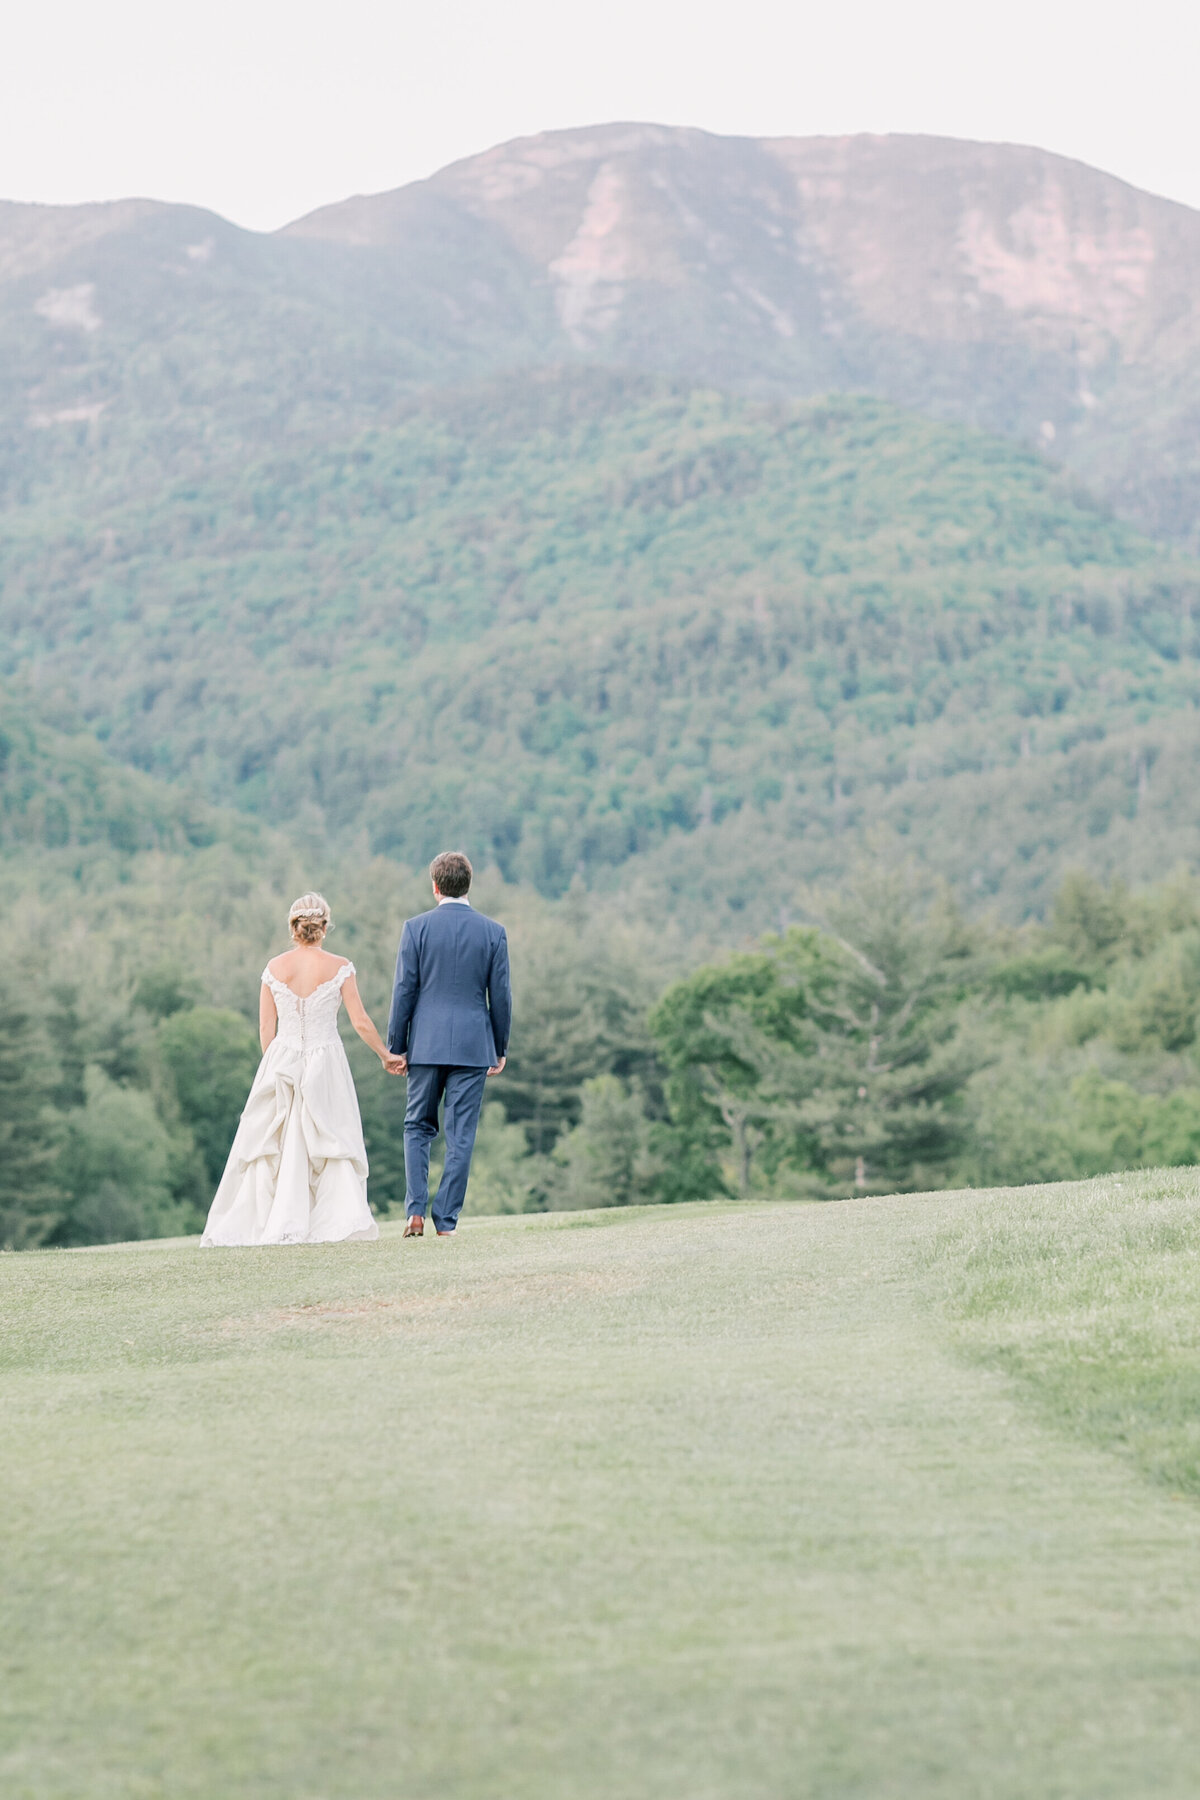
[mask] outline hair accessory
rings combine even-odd
[[[332,929],[331,910],[324,896],[310,890],[298,897],[289,908],[288,917],[289,925],[302,921],[318,920],[322,922],[327,930]]]

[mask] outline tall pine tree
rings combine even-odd
[[[49,1235],[58,1219],[58,1196],[53,1177],[57,1141],[56,1122],[52,1104],[55,1070],[28,1000],[13,983],[0,985],[0,1248],[17,1249],[38,1244]]]

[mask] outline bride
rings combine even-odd
[[[368,1167],[355,1088],[336,1024],[342,999],[356,1032],[386,1065],[391,1060],[358,994],[353,963],[322,948],[331,921],[329,905],[320,894],[307,893],[292,903],[287,920],[295,948],[271,960],[263,972],[260,1000],[261,1061],[201,1241],[218,1246],[314,1243],[377,1238],[379,1230],[366,1201]]]

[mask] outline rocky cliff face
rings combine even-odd
[[[747,140],[650,125],[616,125],[520,140],[453,166],[422,185],[423,191],[493,233],[522,260],[531,289],[552,299],[557,332],[575,354],[658,367],[744,387],[867,387],[902,402],[1034,439],[1082,467],[1125,504],[1162,528],[1187,531],[1200,488],[1200,213],[1141,192],[1093,169],[1035,149],[910,137]],[[288,228],[291,235],[337,242],[403,245],[415,189],[325,209]]]
[[[1082,166],[1036,150],[918,138],[731,140],[651,125],[554,134],[501,147],[445,171],[427,186],[499,228],[552,285],[562,328],[586,349],[620,332],[623,311],[644,286],[669,292],[701,284],[745,320],[787,342],[815,326],[836,340],[858,324],[923,340],[982,341],[1010,337],[1102,362],[1115,342],[1136,344],[1171,319],[1200,272],[1200,217]],[[349,214],[362,226],[383,199],[330,208],[288,229],[295,235],[338,237]]]
[[[1041,444],[1146,525],[1194,540],[1200,515],[1200,214],[1036,149],[911,137],[749,140],[643,124],[619,124],[520,139],[450,167],[426,182],[326,208],[269,237],[242,232],[199,210],[135,201],[86,208],[0,207],[0,452],[15,467],[34,434],[54,425],[152,437],[168,461],[199,441],[214,443],[360,423],[415,385],[459,381],[519,366],[582,360],[649,369],[750,392],[787,394],[856,389]]]

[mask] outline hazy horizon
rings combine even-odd
[[[1042,144],[1022,143],[1011,140],[956,137],[937,132],[847,133],[731,133],[710,131],[707,127],[684,124],[669,127],[662,119],[637,119],[615,118],[587,120],[573,126],[547,127],[543,133],[519,133],[515,138],[499,140],[467,150],[450,162],[468,161],[506,143],[568,130],[597,130],[612,126],[665,126],[669,129],[694,130],[716,137],[742,138],[755,137],[833,137],[882,136],[943,138],[947,141],[986,143],[1039,150],[1095,168],[1099,166]],[[148,192],[112,194],[79,201],[23,201],[20,196],[0,192],[0,202],[40,205],[111,204],[126,200],[143,200],[162,204],[194,206],[244,230],[265,235],[283,229],[323,207],[356,198],[370,198],[432,177],[451,164],[439,164],[435,169],[392,184],[390,188],[358,189],[324,199],[314,206],[269,225],[246,224],[202,200],[174,200],[164,194]],[[1131,181],[1117,169],[1101,169],[1102,173],[1163,199],[1200,211],[1200,194],[1193,203]]]
[[[1016,0],[999,18],[963,9],[953,0],[917,0],[902,12],[871,0],[807,15],[781,13],[771,0],[746,0],[735,21],[711,0],[615,1],[597,23],[567,14],[548,0],[515,0],[501,17],[481,0],[452,0],[435,15],[402,17],[376,0],[347,0],[335,23],[310,0],[285,8],[280,0],[215,0],[202,14],[119,0],[101,15],[74,0],[13,22],[0,83],[0,195],[11,200],[61,204],[139,196],[201,206],[251,229],[270,230],[347,195],[394,189],[501,142],[548,131],[632,119],[750,138],[899,133],[1032,145],[1089,164],[1143,189],[1200,208],[1191,72],[1200,49],[1200,15],[1183,16],[1166,0],[1150,0],[1132,23],[1098,29],[1095,11],[1078,0]]]

